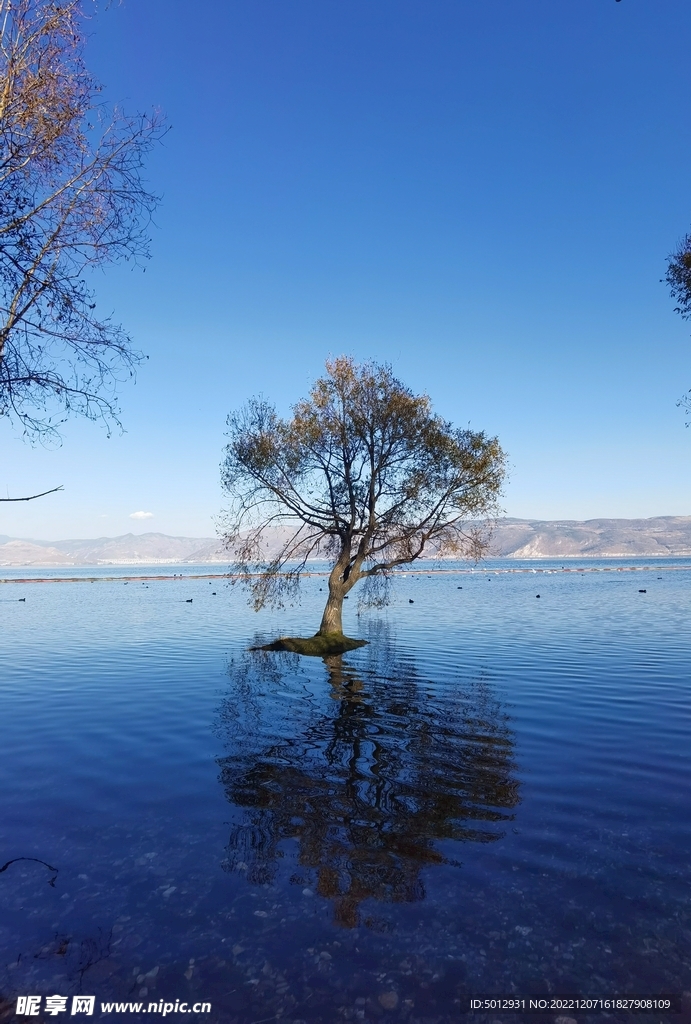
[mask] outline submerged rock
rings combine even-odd
[[[394,991],[388,991],[380,994],[378,1000],[382,1007],[389,1010],[393,1010],[397,1007],[399,1000],[398,994]]]

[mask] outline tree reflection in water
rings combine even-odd
[[[513,736],[506,713],[483,680],[439,688],[420,678],[412,665],[395,661],[387,644],[379,645],[379,665],[373,647],[364,668],[355,669],[340,657],[324,659],[332,701],[319,698],[313,663],[306,670],[297,655],[250,653],[230,669],[233,690],[221,709],[222,733],[232,753],[218,761],[227,798],[240,812],[229,839],[225,869],[246,871],[249,882],[264,884],[274,881],[282,858],[292,852],[303,871],[316,877],[316,892],[333,901],[335,921],[346,928],[357,925],[362,901],[409,902],[425,898],[421,869],[432,864],[453,863],[441,850],[447,841],[485,843],[499,839],[519,800],[513,761]],[[291,880],[304,885],[306,880],[295,874]]]

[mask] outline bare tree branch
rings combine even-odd
[[[20,502],[33,500],[49,494],[64,490],[63,484],[59,486],[51,489],[34,495],[17,498],[0,498],[0,502]]]
[[[148,229],[158,198],[147,188],[142,175],[144,158],[166,131],[160,114],[127,116],[118,110],[109,111],[100,99],[100,86],[84,66],[83,10],[79,0],[0,0],[0,413],[19,422],[29,437],[56,434],[59,424],[72,412],[119,425],[116,390],[124,378],[132,375],[141,358],[123,327],[94,312],[96,305],[87,277],[90,270],[121,260],[141,263],[149,257]]]

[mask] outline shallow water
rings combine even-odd
[[[542,564],[540,574],[515,563],[491,563],[472,574],[413,572],[397,580],[387,615],[357,615],[356,600],[347,604],[346,631],[370,639],[370,646],[331,661],[246,652],[255,639],[311,630],[319,619],[322,578],[307,579],[301,608],[256,615],[224,580],[192,579],[194,568],[158,567],[151,573],[183,572],[173,580],[125,582],[133,567],[83,571],[96,583],[15,582],[0,586],[3,617],[0,778],[0,865],[19,857],[0,873],[0,992],[11,1015],[17,994],[95,994],[97,1002],[113,1000],[212,1002],[208,1022],[456,1021],[477,994],[645,995],[691,991],[691,724],[689,604],[691,561],[677,560],[629,572],[616,572],[612,563]],[[467,1016],[476,1021],[511,1019],[508,1013]]]

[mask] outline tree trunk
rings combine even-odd
[[[343,544],[339,558],[331,571],[328,582],[329,595],[317,635],[333,633],[343,634],[342,619],[343,602],[345,595],[354,585],[355,579],[352,575],[349,563],[351,550],[350,541],[346,540]]]
[[[344,594],[342,586],[339,585],[333,586],[330,581],[329,590],[329,594],[317,636],[328,633],[343,633],[342,620],[342,614]]]

